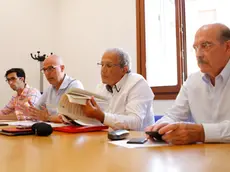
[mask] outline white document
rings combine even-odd
[[[79,104],[84,105],[86,104],[86,100],[91,98],[93,96],[96,102],[104,102],[108,100],[104,97],[99,95],[92,92],[87,91],[82,89],[76,88],[70,88],[66,94],[66,95],[68,98],[69,102]]]
[[[111,141],[108,142],[111,144],[118,145],[116,146],[121,146],[127,148],[137,148],[152,147],[167,146],[168,146],[170,145],[164,142],[154,142],[150,140],[149,140],[143,144],[127,144],[128,139],[125,140]]]
[[[93,95],[95,100],[98,103],[107,103],[107,99],[104,97],[91,92],[76,88],[71,88],[66,94],[62,95],[62,96],[59,102],[58,109],[58,113],[64,115],[63,118],[64,121],[69,120],[64,116],[66,116],[73,120],[77,123],[84,126],[98,126],[103,125],[101,122],[96,119],[90,118],[85,115],[82,110],[82,108],[81,106],[86,104],[86,100],[91,98]]]

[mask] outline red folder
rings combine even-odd
[[[71,125],[71,126],[55,127],[52,129],[55,131],[63,132],[72,133],[90,132],[104,130],[104,129],[108,129],[108,126],[76,126]]]

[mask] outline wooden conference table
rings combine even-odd
[[[202,144],[182,146],[168,146],[162,147],[140,148],[130,149],[113,145],[108,143],[107,132],[99,132],[72,134],[54,132],[51,136],[47,137],[31,136],[6,136],[0,135],[0,172],[83,172],[159,172],[190,172],[188,171],[196,172],[200,171],[205,172],[224,172],[230,171],[230,144]],[[131,132],[131,137],[143,136],[143,133],[135,132]]]

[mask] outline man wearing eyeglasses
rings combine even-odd
[[[200,69],[198,72],[191,74],[182,87],[178,95],[172,108],[168,111],[164,117],[159,120],[156,124],[147,128],[146,131],[158,131],[158,133],[162,135],[162,139],[173,144],[189,144],[199,142],[230,142],[230,66],[230,30],[225,24],[215,23],[202,26],[196,33],[193,47],[196,54],[197,63]],[[195,123],[185,123],[189,118],[193,118]]]
[[[64,72],[65,66],[60,56],[55,55],[51,55],[45,59],[43,63],[43,66],[42,71],[46,77],[47,81],[50,83],[50,87],[46,90],[45,91],[42,96],[37,103],[35,107],[31,106],[29,108],[30,115],[31,115],[33,119],[45,121],[58,122],[62,122],[61,117],[59,116],[57,111],[58,103],[62,95],[70,88],[79,88],[84,89],[82,83],[78,80],[74,79],[69,76]]]
[[[95,118],[102,122],[104,124],[114,129],[143,130],[147,126],[154,123],[154,116],[152,107],[153,103],[154,95],[152,91],[146,81],[141,75],[131,72],[131,64],[129,55],[121,49],[115,48],[106,51],[103,55],[101,61],[98,65],[101,66],[101,74],[102,84],[99,85],[97,89],[97,93],[108,98],[109,100],[108,104],[100,105],[97,104],[93,97],[89,100],[87,102],[86,106],[82,106],[84,112],[88,117]]]
[[[26,110],[21,107],[25,106],[29,106],[29,101],[31,105],[35,105],[35,104],[41,96],[40,92],[35,88],[30,87],[25,81],[26,78],[24,70],[20,68],[13,68],[5,72],[6,81],[13,90],[16,91],[16,95],[13,96],[10,101],[4,108],[0,110],[0,119],[15,119],[15,116],[16,115],[17,119],[20,120],[25,120],[30,119],[32,118],[28,115]],[[16,114],[12,116],[12,112],[14,114]]]

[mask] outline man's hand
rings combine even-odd
[[[49,114],[47,108],[43,107],[42,106],[42,110],[40,110],[32,106],[31,105],[28,109],[28,115],[31,116],[32,119],[44,121],[48,121],[49,117]]]
[[[158,131],[162,136],[163,134],[162,139],[167,142],[170,143],[177,145],[189,144],[199,142],[204,142],[204,138],[205,139],[203,126],[200,124],[182,123],[174,123],[172,124],[157,124],[151,127],[146,128],[146,131]]]
[[[48,117],[48,121],[56,123],[64,123],[64,122],[60,114],[56,115],[51,115]]]
[[[92,99],[87,100],[86,105],[82,105],[82,109],[83,111],[86,115],[87,116],[91,118],[95,118],[102,122],[103,124],[104,120],[104,114],[101,110],[100,107],[99,107],[94,99],[94,97],[90,98]]]
[[[160,123],[162,124],[157,124],[150,126],[147,127],[146,126],[145,131],[157,131],[161,128],[167,125],[170,125],[167,123]],[[152,139],[148,136],[150,135],[146,135],[148,139]]]

